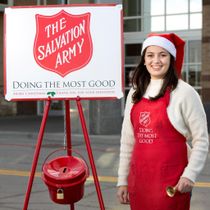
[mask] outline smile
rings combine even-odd
[[[159,66],[152,66],[152,69],[156,70],[160,70],[162,68]]]

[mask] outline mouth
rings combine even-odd
[[[152,69],[156,71],[161,70],[161,66],[152,66]]]

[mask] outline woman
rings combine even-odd
[[[206,116],[199,96],[195,90],[189,85],[180,79],[184,53],[184,46],[185,42],[175,34],[150,34],[144,42],[142,47],[141,60],[134,73],[132,81],[132,87],[127,98],[124,118],[122,129],[120,159],[118,174],[118,190],[117,195],[120,202],[124,204],[129,203],[132,210],[190,210],[190,195],[195,181],[204,166],[208,150],[208,137]],[[172,185],[176,193],[174,197],[167,196],[166,188]],[[187,143],[190,139],[193,147],[192,152]]]

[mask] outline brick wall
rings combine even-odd
[[[204,103],[208,103],[210,104],[210,62],[210,14],[209,16],[210,10],[210,1],[204,0],[203,3],[203,20],[202,39],[202,70],[201,74],[202,92],[202,99]]]
[[[202,99],[207,116],[209,132],[210,130],[210,14],[210,1],[208,0],[203,0],[203,20],[202,39],[202,62],[201,81],[202,90],[201,93]]]

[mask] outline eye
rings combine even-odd
[[[153,57],[153,54],[148,54],[145,56],[149,58]]]
[[[161,53],[161,57],[167,57],[168,55],[169,54],[163,53]]]

